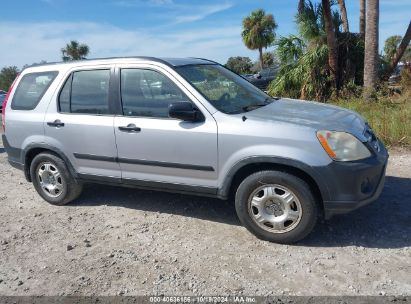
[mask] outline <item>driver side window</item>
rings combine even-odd
[[[121,69],[121,94],[123,113],[126,116],[136,116],[153,117],[168,118],[168,108],[171,103],[187,101],[190,101],[188,97],[168,78],[162,74],[156,71],[145,69],[132,69]]]

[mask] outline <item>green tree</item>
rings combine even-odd
[[[238,74],[247,74],[251,73],[252,63],[251,59],[248,57],[244,57],[238,56],[236,57],[230,57],[225,65],[225,66]]]
[[[277,64],[277,60],[274,52],[267,52],[263,53],[263,59],[265,67],[271,67]]]
[[[276,79],[269,85],[269,93],[274,96],[286,96],[294,98],[325,100],[329,98],[333,91],[332,89],[335,85],[334,76],[329,63],[329,49],[327,41],[327,34],[324,17],[324,12],[321,1],[314,2],[310,1],[299,1],[296,19],[298,34],[279,38],[276,42],[276,56],[279,62],[279,69]],[[336,47],[338,54],[338,70],[341,87],[349,83],[362,85],[363,75],[364,44],[359,34],[347,32],[340,32],[341,20],[338,11],[332,11],[330,23],[335,33]]]
[[[259,9],[254,11],[248,16],[243,19],[243,28],[242,35],[243,41],[247,48],[254,50],[259,50],[259,56],[261,70],[264,67],[263,48],[267,48],[273,44],[275,40],[275,31],[277,27],[277,24],[272,14],[266,14],[263,9]]]
[[[62,56],[62,60],[64,61],[81,60],[86,59],[87,55],[88,55],[90,50],[88,46],[85,44],[81,44],[78,42],[74,40],[70,41],[66,46],[66,47],[61,49]]]
[[[405,61],[408,65],[411,55],[410,45],[411,37],[411,22],[410,22],[403,38],[398,42],[398,46],[396,46],[395,51],[390,49],[387,51],[392,52],[392,57],[390,57],[390,64],[388,69],[385,73],[384,77],[386,80],[395,69],[399,61],[400,61],[402,57],[404,62]],[[393,41],[396,42],[398,41]],[[385,52],[385,47],[384,50]]]
[[[10,67],[5,67],[1,69],[0,74],[0,89],[6,91],[8,91],[11,85],[17,76],[19,72],[18,68],[15,66],[8,66]]]
[[[397,48],[400,43],[402,39],[402,37],[398,35],[393,35],[395,36],[391,36],[386,39],[384,45],[384,56],[386,60],[391,61],[393,58],[396,52]]]
[[[263,55],[264,68],[275,67],[273,66],[278,66],[278,60],[276,57],[276,56],[275,52],[264,52]],[[257,73],[260,71],[261,71],[260,61],[258,60],[254,62],[252,67],[251,70],[252,73]]]

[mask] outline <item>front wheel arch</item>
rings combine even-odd
[[[245,159],[239,162],[230,169],[221,187],[218,192],[218,197],[233,199],[236,191],[241,182],[250,175],[260,171],[271,170],[285,172],[296,176],[307,182],[318,200],[322,211],[324,209],[323,202],[329,198],[329,194],[328,189],[324,182],[317,176],[312,168],[298,161],[284,158],[266,157],[253,157],[251,158]]]

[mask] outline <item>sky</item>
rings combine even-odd
[[[25,64],[37,63],[43,60],[50,62],[61,60],[61,50],[71,39],[89,45],[91,51],[88,58],[94,58],[137,55],[167,57],[203,57],[223,63],[231,56],[248,56],[256,61],[258,52],[249,50],[244,46],[241,39],[242,19],[255,9],[262,8],[268,13],[272,13],[279,27],[276,31],[277,37],[296,33],[295,18],[298,0],[209,0],[205,1],[195,0],[14,0],[2,1],[0,19],[0,67],[14,65],[20,68]],[[411,0],[380,0],[380,50],[385,39],[392,35],[403,35],[410,21],[411,11]],[[358,31],[359,23],[359,0],[346,0],[350,31]]]

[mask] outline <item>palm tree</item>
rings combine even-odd
[[[384,76],[385,79],[389,79],[388,78],[392,73],[395,69],[398,63],[405,52],[406,50],[409,46],[411,39],[411,21],[408,26],[407,30],[398,47],[392,57],[391,60],[389,68],[386,72]]]
[[[343,23],[343,28],[344,32],[349,32],[349,26],[347,14],[345,3],[345,1],[343,0],[338,0],[338,2],[341,14],[341,18]]]
[[[360,0],[360,20],[359,25],[360,23],[360,33],[363,38],[365,35],[365,29],[366,15],[365,10],[366,12],[366,0]]]
[[[338,52],[335,34],[333,21],[331,13],[330,0],[322,0],[322,4],[324,20],[325,29],[327,38],[328,52],[328,60],[331,71],[334,77],[335,86],[338,90],[339,87],[339,75],[338,56]]]
[[[379,27],[379,0],[368,0],[367,7],[366,26],[365,39],[364,72],[364,96],[366,100],[370,100],[376,88],[378,80],[378,74],[379,58],[378,49]]]
[[[395,35],[387,38],[384,43],[384,49],[383,47],[384,53],[384,57],[387,62],[391,62],[395,55],[398,47],[400,44],[402,40],[402,37],[399,35]]]
[[[280,65],[276,79],[270,84],[269,91],[273,96],[286,96],[294,98],[308,99],[325,100],[330,87],[330,77],[328,63],[328,48],[326,44],[326,37],[324,27],[322,8],[322,4],[316,4],[310,1],[301,1],[296,18],[298,31],[298,35],[290,35],[286,37],[280,37],[276,42],[276,57],[278,58]]]
[[[276,79],[269,85],[269,93],[274,96],[287,96],[293,98],[323,100],[328,100],[336,83],[330,68],[329,59],[329,50],[322,3],[307,0],[299,2],[298,13],[295,18],[299,34],[282,37],[276,40],[276,57],[279,62],[279,67]],[[336,11],[332,14],[332,25],[335,32],[336,44],[338,48],[338,71],[339,89],[345,84],[363,85],[363,66],[364,52],[362,40],[357,33],[340,33],[338,30],[341,24],[340,14]]]
[[[305,0],[299,0],[298,5],[298,14],[301,14],[303,12],[305,4]]]
[[[263,9],[259,9],[254,11],[250,15],[243,19],[243,28],[242,35],[243,41],[247,48],[254,50],[259,49],[259,54],[260,64],[261,70],[264,66],[263,53],[263,48],[267,48],[273,44],[275,39],[275,29],[277,28],[277,24],[272,14],[267,15]]]
[[[80,44],[80,43],[74,40],[72,40],[68,45],[67,43],[66,47],[61,49],[63,61],[80,60],[86,59],[86,57],[89,53],[89,51],[90,51],[88,46],[84,44]]]

